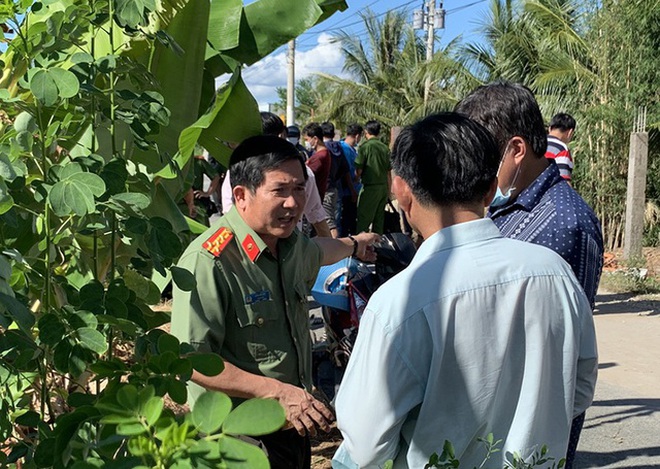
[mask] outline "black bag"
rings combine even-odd
[[[393,205],[391,200],[388,199],[387,204],[385,208],[384,219],[384,233],[398,233],[402,232],[401,227],[401,220],[398,212]]]

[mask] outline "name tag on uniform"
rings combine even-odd
[[[249,305],[260,302],[267,301],[271,300],[271,295],[270,291],[262,290],[263,291],[256,292],[245,296],[245,304]]]

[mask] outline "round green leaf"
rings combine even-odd
[[[132,385],[125,385],[118,390],[116,399],[119,404],[125,408],[131,410],[136,410],[139,405],[138,396],[138,392],[136,387]]]
[[[35,72],[30,81],[30,89],[37,100],[46,106],[52,106],[58,100],[58,90],[56,82],[47,70],[42,69]]]
[[[189,378],[192,374],[192,365],[188,359],[177,359],[172,362],[168,368],[168,373],[175,375],[180,375],[184,379]]]
[[[142,212],[145,209],[150,205],[151,201],[149,197],[144,194],[138,193],[128,193],[124,192],[113,195],[108,202],[111,208],[121,214],[128,216],[139,216]]]
[[[71,355],[72,351],[72,346],[69,340],[67,339],[58,343],[55,347],[53,357],[53,362],[57,370],[63,373],[68,372],[69,366],[69,359]]]
[[[283,408],[276,400],[268,399],[250,399],[241,404],[227,416],[222,427],[224,433],[252,436],[259,436],[275,432],[285,424],[285,413]]]
[[[12,181],[16,178],[17,174],[16,170],[7,156],[1,153],[0,158],[0,177],[7,181]],[[32,138],[32,134],[28,133],[27,134]]]
[[[162,334],[158,339],[157,345],[159,353],[171,352],[178,356],[179,354],[179,340],[172,335],[168,334]]]
[[[40,441],[40,442],[36,449],[34,456],[34,461],[37,467],[42,468],[53,467],[53,462],[56,458],[55,454],[56,444],[56,438],[47,438]]]
[[[232,437],[227,436],[219,439],[220,450],[225,461],[231,461],[231,465],[232,469],[268,469],[270,466],[266,455],[259,447]]]
[[[87,300],[100,301],[103,299],[105,292],[103,285],[97,280],[92,280],[81,288],[80,292],[80,296],[81,300]]]
[[[163,409],[163,401],[161,397],[156,396],[149,399],[143,407],[142,414],[145,418],[148,424],[152,426],[155,424],[160,417]]]
[[[68,372],[77,378],[86,370],[87,364],[86,360],[89,356],[84,352],[86,351],[81,345],[77,344],[71,348],[71,352],[69,357],[68,366]]]
[[[106,189],[105,184],[102,178],[95,174],[86,172],[82,172],[71,175],[67,179],[74,181],[79,185],[84,186],[95,196],[100,197],[104,193]]]
[[[14,122],[14,129],[18,132],[25,131],[31,133],[35,132],[38,128],[34,117],[29,113],[24,111],[17,115]]]
[[[78,94],[80,85],[76,75],[71,71],[60,68],[52,68],[48,70],[58,89],[59,98],[70,98]]]
[[[213,434],[220,428],[232,409],[232,404],[231,400],[227,395],[217,392],[207,391],[200,395],[196,401],[191,415],[194,425],[202,432],[206,434]]]
[[[103,334],[93,328],[87,327],[83,327],[85,328],[78,329],[77,332],[80,343],[86,348],[90,350],[99,354],[104,353],[107,349],[108,345]]]
[[[116,430],[117,434],[128,436],[132,436],[139,435],[146,432],[147,428],[143,424],[138,422],[139,423],[122,423],[117,425]]]
[[[186,385],[182,382],[176,379],[170,379],[167,384],[168,388],[168,393],[171,399],[175,402],[182,405],[186,403],[187,399],[187,389]]]
[[[42,343],[50,346],[54,346],[58,344],[66,334],[66,327],[54,313],[50,313],[41,317],[38,323],[39,331],[39,337]]]
[[[172,277],[176,285],[180,290],[185,291],[192,291],[196,286],[196,280],[194,276],[191,272],[186,269],[174,266],[170,268],[171,274],[172,272]]]
[[[4,214],[12,208],[14,204],[14,201],[11,195],[9,195],[9,191],[4,181],[0,179],[0,215]]]
[[[186,357],[190,360],[194,369],[205,376],[215,376],[221,373],[225,367],[221,357],[215,354],[209,353],[194,353],[196,354],[191,354]]]

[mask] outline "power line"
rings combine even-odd
[[[316,32],[309,32],[303,33],[303,35],[310,34],[321,34],[321,33],[344,29],[357,24],[363,23],[365,21],[361,20],[345,25],[340,28],[333,26],[333,27]],[[446,13],[447,15],[455,13],[487,1],[488,0],[478,0],[468,4],[447,10]],[[374,16],[376,18],[383,16],[390,12],[406,7],[418,0],[413,0],[406,3],[386,11]],[[316,38],[310,37],[297,42],[300,47],[306,44],[309,44]],[[355,37],[362,36],[367,32],[366,27],[352,33],[350,34]]]
[[[333,27],[314,32],[308,32],[301,34],[301,36],[309,34],[312,35],[317,35],[322,33],[326,33],[338,30],[342,30],[351,26],[363,23],[364,22],[363,18],[352,23],[347,24],[341,27],[336,27],[334,24]],[[374,18],[378,18],[387,14],[391,12],[408,6],[420,0],[412,0],[403,4],[385,11],[374,16]],[[301,45],[306,43],[315,38],[306,38],[299,42]]]
[[[350,16],[346,16],[346,17],[336,23],[327,26],[331,28],[334,28],[338,26],[342,23],[346,21],[351,18]],[[374,0],[374,1],[370,3],[363,8],[368,8],[381,1],[382,0]],[[318,34],[317,32],[309,31],[303,33],[299,36],[307,35]],[[324,31],[319,31],[322,32]]]

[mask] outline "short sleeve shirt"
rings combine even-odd
[[[190,245],[181,258],[178,266],[189,270],[196,278],[197,285],[191,292],[184,292],[175,287],[172,314],[172,333],[182,341],[190,343],[197,351],[217,353],[225,360],[245,371],[258,375],[274,378],[286,383],[311,389],[311,345],[307,297],[321,265],[322,253],[319,246],[297,231],[288,238],[278,240],[278,258],[272,255],[264,242],[242,219],[236,209],[232,209]],[[201,392],[201,388],[194,386],[190,388],[192,400]]]
[[[387,184],[387,175],[391,168],[390,153],[389,148],[381,141],[377,138],[371,138],[359,147],[359,151],[355,161],[355,167],[362,170],[361,181],[364,185]]]

